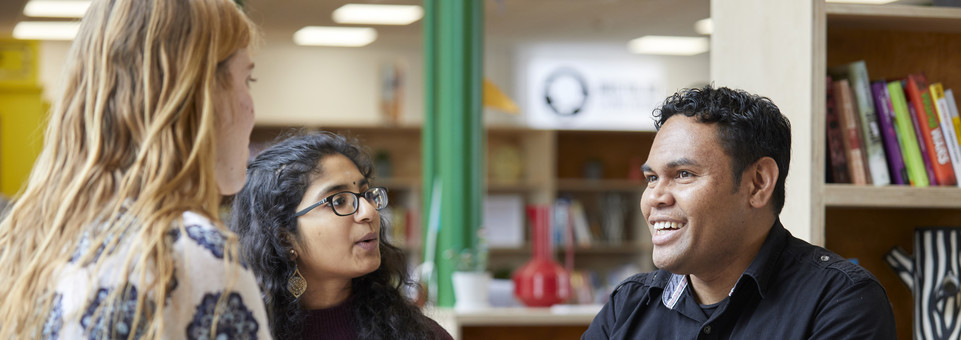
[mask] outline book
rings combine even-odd
[[[573,233],[573,221],[570,212],[570,203],[571,199],[568,197],[559,197],[555,199],[553,207],[553,226],[551,234],[554,244],[561,245],[561,244],[566,245],[574,242]]]
[[[955,130],[960,146],[961,144],[961,116],[959,116],[959,112],[953,93],[953,89],[947,89],[945,92],[945,97]]]
[[[570,213],[573,223],[575,240],[577,245],[583,247],[590,247],[593,241],[593,237],[591,231],[584,208],[580,201],[576,200],[572,200],[569,205]]]
[[[862,152],[866,160],[867,173],[870,179],[868,182],[874,185],[879,186],[890,184],[890,178],[881,134],[869,80],[866,64],[863,60],[853,62],[829,69],[832,76],[847,78],[853,94],[852,98],[859,121]]]
[[[911,183],[908,178],[895,127],[895,117],[887,87],[886,81],[878,81],[872,82],[871,86],[875,104],[876,111],[881,129],[882,139],[885,151],[889,173],[893,184],[902,185]]]
[[[525,244],[524,235],[524,200],[522,196],[518,194],[489,194],[484,197],[483,206],[483,225],[486,230],[487,243],[489,247],[510,248],[517,248],[521,247]]]
[[[862,185],[868,184],[868,178],[864,159],[860,145],[859,129],[857,123],[858,119],[855,112],[853,100],[853,95],[847,80],[843,79],[834,82],[839,113],[838,118],[845,136],[842,140],[848,163],[848,170],[852,183]]]
[[[922,137],[936,181],[938,185],[953,185],[957,183],[944,136],[942,132],[937,114],[934,110],[934,105],[928,84],[923,74],[918,73],[908,75],[905,91],[909,99],[913,104]]]
[[[602,226],[605,241],[610,245],[620,245],[625,238],[624,231],[626,220],[625,212],[629,210],[629,206],[620,193],[608,193],[603,195],[601,199],[602,214]]]
[[[938,185],[937,179],[934,174],[929,154],[926,145],[923,140],[915,108],[910,100],[907,101],[908,108],[914,129],[914,132],[918,139],[918,144],[928,180],[929,185],[934,186]]]
[[[924,187],[929,185],[928,177],[920,150],[912,120],[909,107],[906,100],[901,81],[896,80],[887,83],[888,92],[895,118],[894,122],[896,133],[901,150],[903,159],[911,186]]]
[[[911,112],[911,123],[914,124],[914,135],[918,137],[918,147],[921,151],[921,160],[924,161],[924,169],[926,174],[928,174],[928,184],[933,185],[938,185],[938,181],[937,177],[934,177],[934,168],[931,167],[931,155],[928,154],[928,148],[926,144],[924,144],[924,140],[921,135],[921,129],[918,124],[918,116],[914,109],[914,105],[908,99],[908,111]]]
[[[961,173],[961,147],[958,142],[951,116],[943,88],[942,83],[935,83],[928,86],[930,91],[935,110],[939,119],[940,126],[945,140],[953,170],[956,176]],[[956,181],[956,185],[961,183]]]
[[[848,164],[842,139],[844,135],[839,120],[834,92],[834,88],[831,77],[827,77],[826,96],[826,133],[828,162],[828,170],[827,174],[830,183],[851,183],[848,168]]]

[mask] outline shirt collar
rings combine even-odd
[[[790,234],[783,226],[778,219],[776,219],[762,246],[752,262],[729,293],[729,297],[750,279],[754,281],[759,294],[762,299],[773,274],[776,270],[778,260],[786,245]],[[686,275],[673,274],[663,270],[659,270],[651,282],[660,281],[658,285],[665,288],[661,296],[662,304],[669,309],[673,309],[685,291],[689,283]]]
[[[688,282],[687,275],[670,274],[670,279],[666,286],[664,291],[661,295],[662,304],[669,309],[673,309],[686,289]]]
[[[784,228],[779,219],[776,219],[757,255],[738,281],[732,291],[745,288],[741,288],[745,283],[749,279],[753,280],[759,295],[764,299],[764,294],[774,274],[777,270],[777,264],[781,255],[787,244],[790,233]]]

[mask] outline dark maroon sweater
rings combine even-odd
[[[330,308],[313,310],[308,311],[303,327],[303,340],[321,339],[336,340],[352,340],[357,339],[356,323],[350,309],[354,298],[349,298],[341,304]],[[434,334],[434,339],[453,340],[451,336],[438,324],[434,321],[428,318],[430,324]]]

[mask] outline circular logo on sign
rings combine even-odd
[[[552,72],[548,77],[545,83],[544,97],[547,105],[551,111],[560,116],[574,116],[580,113],[586,104],[588,97],[588,91],[586,82],[581,74],[575,70],[570,68],[561,68]]]

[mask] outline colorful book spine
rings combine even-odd
[[[831,78],[827,76],[826,97],[826,134],[829,169],[828,173],[832,183],[851,183],[848,168],[848,163],[845,154],[842,129],[838,115],[833,83]]]
[[[934,83],[929,86],[930,91],[935,110],[937,114],[942,132],[945,139],[945,143],[948,150],[952,168],[956,176],[961,173],[961,147],[958,142],[951,116],[943,88],[942,83]],[[956,181],[956,185],[961,184],[961,182]]]
[[[957,104],[956,104],[952,89],[945,90],[945,97],[947,101],[948,107],[959,143],[961,146],[961,115],[959,115]]]
[[[938,182],[933,170],[929,154],[926,145],[923,140],[919,123],[917,119],[918,117],[916,113],[915,108],[910,100],[907,103],[915,134],[918,139],[918,144],[928,179],[929,185],[933,186],[937,186]]]
[[[913,103],[919,127],[930,161],[938,185],[948,185],[952,186],[957,183],[947,147],[946,141],[940,126],[940,122],[934,108],[934,104],[928,84],[923,74],[912,74],[908,76],[906,90],[909,100]]]
[[[878,122],[878,117],[876,113],[866,63],[860,60],[848,64],[848,79],[854,95],[855,107],[859,115],[860,129],[863,142],[863,150],[865,154],[872,184],[877,186],[890,185],[890,177],[887,165],[881,132]]]
[[[892,182],[898,185],[910,184],[897,136],[895,125],[895,117],[886,83],[885,81],[876,81],[871,84],[877,114],[881,129],[882,140],[886,153],[889,170]]]
[[[859,131],[857,123],[858,119],[854,108],[853,95],[847,79],[842,79],[835,82],[835,91],[838,100],[839,118],[843,132],[845,136],[842,140],[848,162],[848,167],[849,173],[852,183],[860,185],[864,185],[869,184],[866,166],[860,145],[860,140]]]
[[[901,82],[896,80],[887,84],[888,92],[895,118],[894,122],[895,128],[909,180],[912,186],[925,187],[929,185],[929,182],[913,125],[909,108]]]

